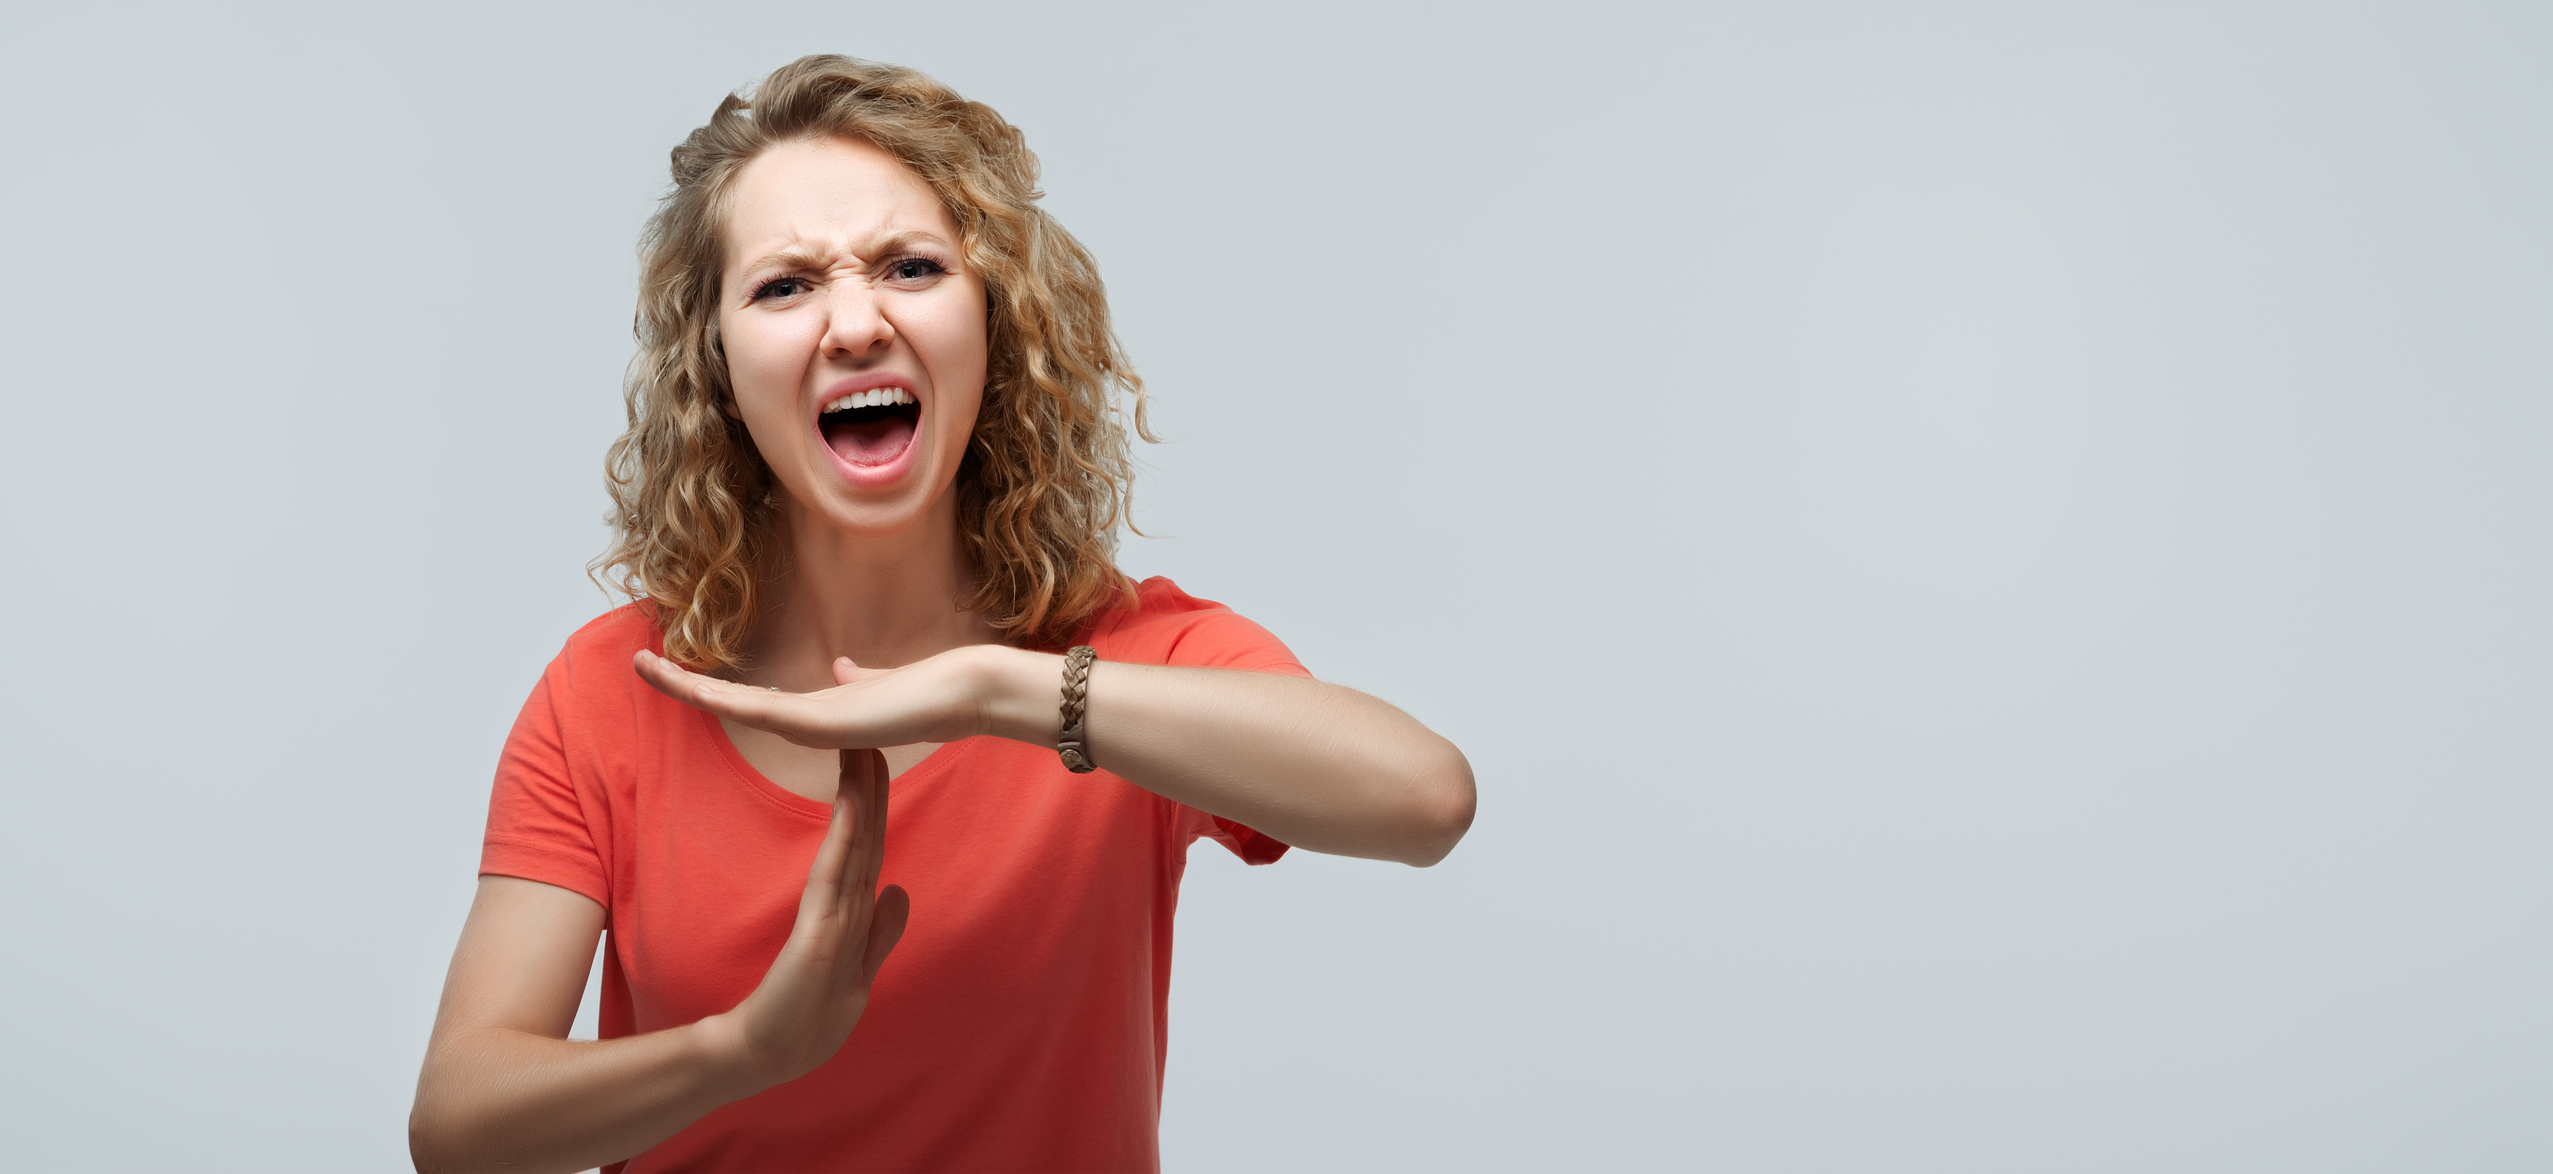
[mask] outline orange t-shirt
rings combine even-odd
[[[1173,913],[1189,844],[1212,836],[1251,863],[1273,862],[1287,847],[1250,828],[1162,798],[1104,772],[1072,775],[1049,748],[982,736],[944,745],[892,782],[884,879],[911,893],[910,927],[877,979],[864,1016],[840,1053],[810,1075],[718,1109],[614,1171],[1139,1171],[1156,1169]],[[657,694],[631,670],[635,649],[662,649],[659,631],[632,606],[584,626],[546,670],[511,732],[495,779],[481,872],[547,882],[591,897],[608,911],[599,1029],[605,1039],[668,1028],[731,1009],[755,987],[786,938],[830,809],[772,784],[740,756],[713,716]],[[1104,614],[1085,638],[1103,660],[1309,674],[1260,626],[1157,577],[1140,584],[1138,607]]]

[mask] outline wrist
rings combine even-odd
[[[778,1083],[762,1071],[740,1018],[733,1011],[706,1017],[681,1029],[688,1033],[687,1050],[695,1070],[721,1104],[751,1096]]]
[[[979,733],[1050,748],[1054,745],[1063,661],[1062,656],[999,646],[987,646],[975,664]]]

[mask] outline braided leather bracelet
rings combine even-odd
[[[1096,656],[1094,647],[1083,645],[1071,648],[1066,655],[1063,677],[1059,732],[1057,746],[1062,763],[1073,773],[1088,773],[1098,769],[1086,752],[1084,727],[1088,674]]]

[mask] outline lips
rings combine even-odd
[[[910,450],[918,431],[921,407],[911,390],[898,386],[883,386],[837,396],[826,404],[816,423],[826,445],[842,462],[856,470],[882,470]]]

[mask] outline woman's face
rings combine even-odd
[[[827,139],[783,142],[754,159],[738,177],[729,218],[719,321],[734,399],[728,410],[742,419],[762,456],[797,504],[854,534],[902,531],[933,512],[952,485],[980,409],[987,362],[987,295],[980,278],[964,268],[956,223],[930,188],[894,158],[866,143]]]

